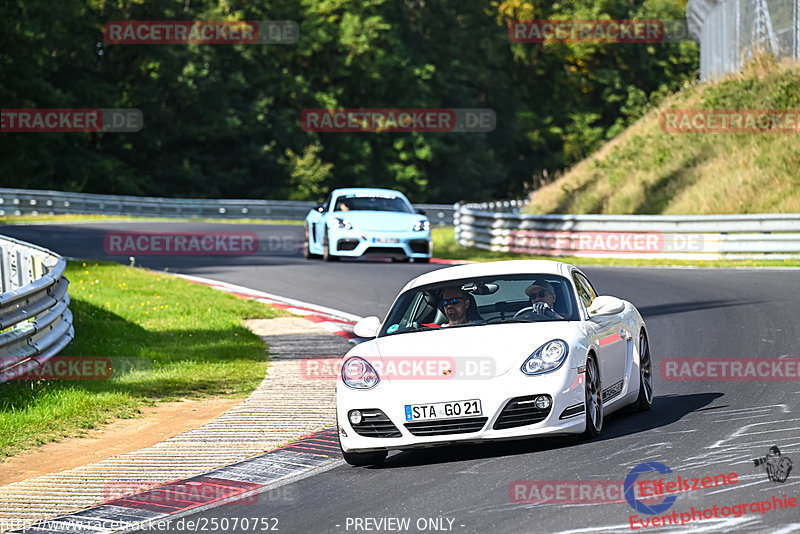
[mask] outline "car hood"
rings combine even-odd
[[[417,221],[426,219],[424,215],[410,213],[379,211],[359,211],[337,212],[333,213],[333,217],[341,218],[351,223],[355,230],[394,231],[410,231]]]
[[[518,323],[445,328],[380,337],[363,345],[359,355],[370,360],[379,360],[387,378],[410,379],[418,378],[415,374],[422,373],[421,379],[429,379],[439,375],[449,375],[468,378],[490,378],[502,375],[521,366],[526,359],[540,346],[553,339],[563,339],[573,348],[583,336],[581,322],[560,322]],[[412,372],[413,378],[405,375]]]

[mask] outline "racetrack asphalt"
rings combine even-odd
[[[662,462],[678,475],[691,478],[737,472],[738,483],[727,487],[683,493],[666,513],[770,500],[774,496],[800,499],[800,473],[796,467],[783,484],[769,481],[763,467],[757,469],[752,462],[777,444],[784,456],[800,462],[800,388],[797,381],[665,381],[657,368],[663,358],[797,358],[800,330],[796,315],[800,297],[800,270],[679,269],[588,267],[584,270],[601,294],[611,294],[635,303],[647,321],[654,361],[655,401],[649,413],[610,415],[601,436],[588,442],[575,439],[537,440],[393,453],[380,468],[354,468],[344,465],[293,483],[292,499],[264,499],[264,504],[220,507],[198,513],[195,518],[273,517],[281,532],[398,532],[398,522],[380,522],[386,518],[409,519],[411,532],[631,532],[630,515],[649,518],[624,502],[605,504],[592,499],[579,503],[521,504],[513,501],[515,481],[537,481],[542,489],[545,481],[622,481],[633,467],[643,462]],[[136,265],[212,278],[361,315],[384,315],[398,291],[409,279],[441,265],[356,261],[329,263],[304,260],[299,252],[303,227],[201,223],[86,223],[3,227],[1,233],[42,245],[67,256],[129,263],[128,256],[110,256],[103,251],[103,235],[109,231],[164,232],[256,232],[262,242],[275,244],[252,256],[136,256]],[[646,531],[692,532],[790,532],[800,530],[798,508],[791,508],[678,526],[641,528]],[[253,531],[239,528],[225,532]]]

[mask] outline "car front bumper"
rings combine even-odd
[[[337,415],[342,449],[347,452],[362,452],[430,447],[450,444],[512,439],[533,436],[551,436],[582,433],[585,429],[584,392],[584,373],[565,366],[554,372],[537,376],[526,376],[517,369],[512,369],[503,375],[488,379],[420,381],[400,380],[382,381],[371,390],[353,390],[337,380]],[[462,425],[454,419],[441,419],[432,425],[414,429],[416,433],[432,431],[432,435],[415,435],[406,424],[413,421],[407,421],[405,406],[472,400],[481,400],[482,417],[487,419],[482,425],[477,419]],[[366,436],[363,424],[357,430],[348,418],[349,411],[357,409],[365,413],[376,410],[382,411],[400,435],[396,437],[378,437]],[[539,395],[547,395],[552,399],[550,408],[542,421],[526,424],[531,419],[510,414],[521,405],[512,403],[520,399],[529,399]],[[453,426],[472,427],[470,431],[442,434],[437,432],[452,431]],[[496,425],[503,426],[513,420],[520,425],[495,429]],[[381,427],[390,428],[383,422]]]
[[[366,255],[394,256],[398,257],[402,256],[410,258],[430,258],[432,250],[430,231],[415,231],[399,232],[377,231],[365,231],[341,229],[337,229],[330,232],[331,253],[337,256],[348,257],[358,257]]]

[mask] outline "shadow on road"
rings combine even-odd
[[[704,393],[687,395],[672,395],[656,397],[650,411],[630,414],[617,412],[606,419],[602,435],[591,440],[584,440],[578,437],[544,438],[532,438],[494,443],[467,445],[458,445],[406,451],[389,457],[381,465],[368,469],[386,469],[493,458],[498,457],[521,455],[558,449],[567,449],[589,443],[606,441],[666,426],[678,421],[690,413],[701,410],[723,395],[722,393]]]

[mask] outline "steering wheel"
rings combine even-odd
[[[515,314],[512,319],[515,319],[521,315],[525,313],[531,312],[535,309],[534,308],[533,306],[529,306],[521,309],[517,312]]]

